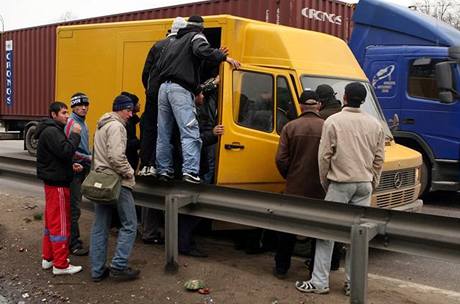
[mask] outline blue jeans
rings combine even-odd
[[[160,87],[158,101],[158,131],[156,157],[158,174],[167,173],[174,173],[171,138],[175,119],[179,129],[181,141],[183,161],[182,168],[182,173],[189,173],[198,175],[200,166],[200,154],[202,142],[200,138],[199,124],[197,119],[196,110],[192,93],[177,84],[169,82],[164,82]]]
[[[112,261],[110,266],[121,271],[126,268],[128,263],[128,258],[131,252],[136,238],[137,228],[137,219],[132,190],[122,186],[119,198],[116,206],[121,224],[118,235],[116,247]],[[95,204],[95,219],[91,233],[90,255],[91,263],[91,273],[92,277],[98,277],[102,275],[106,266],[107,250],[107,245],[112,215],[113,205]]]
[[[325,200],[361,206],[370,206],[372,193],[372,184],[368,182],[344,183],[330,182],[325,199]],[[334,241],[316,239],[315,259],[311,282],[318,288],[322,288],[329,287],[329,274],[331,265],[331,261],[334,245]],[[345,263],[346,281],[350,281],[350,251],[347,247],[347,253]]]

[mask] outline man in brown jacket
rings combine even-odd
[[[302,113],[298,118],[286,124],[282,130],[276,158],[277,167],[280,173],[286,180],[286,185],[285,194],[304,196],[314,198],[323,199],[325,194],[320,184],[318,164],[318,150],[324,121],[319,115],[319,111],[320,105],[317,94],[313,91],[304,91],[301,95],[299,101],[301,107]],[[291,234],[282,233],[278,233],[278,245],[275,257],[276,266],[273,270],[274,275],[279,278],[285,277],[290,265],[292,254],[296,240],[296,236]]]

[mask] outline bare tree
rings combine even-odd
[[[442,21],[452,25],[458,29],[460,29],[460,18],[459,20],[460,12],[460,0],[417,0],[415,3],[415,8],[420,12],[431,16]]]

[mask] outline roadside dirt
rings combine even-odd
[[[294,260],[289,276],[286,280],[281,281],[272,276],[273,258],[272,254],[248,255],[234,249],[231,243],[207,238],[198,240],[201,247],[209,253],[210,257],[206,259],[201,259],[179,256],[180,269],[176,275],[164,274],[164,254],[163,247],[145,245],[137,240],[131,259],[131,265],[142,270],[140,279],[132,282],[118,283],[108,279],[99,283],[93,283],[89,276],[89,257],[71,257],[73,263],[84,267],[83,272],[73,276],[55,277],[48,271],[41,270],[41,248],[42,222],[40,218],[33,216],[42,213],[44,204],[38,193],[36,197],[27,197],[7,194],[7,188],[0,191],[0,301],[3,295],[11,303],[175,303],[193,304],[204,303],[210,304],[233,303],[243,304],[250,303],[286,304],[317,303],[348,303],[350,299],[342,294],[343,272],[333,272],[331,279],[331,293],[327,295],[306,295],[295,290],[294,281],[305,278],[306,270],[301,260]],[[377,304],[392,303],[432,303],[443,304],[458,303],[458,298],[454,298],[428,290],[423,292],[400,284],[370,277],[369,284],[369,303]],[[183,286],[187,279],[201,279],[212,290],[208,296],[186,291]],[[88,245],[90,228],[93,217],[91,212],[82,210],[81,227],[83,241]],[[115,235],[110,235],[110,255],[114,246]]]

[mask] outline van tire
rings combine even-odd
[[[37,129],[37,125],[32,125],[27,129],[25,137],[25,146],[30,155],[36,156],[38,144],[38,139],[35,138],[35,136]]]

